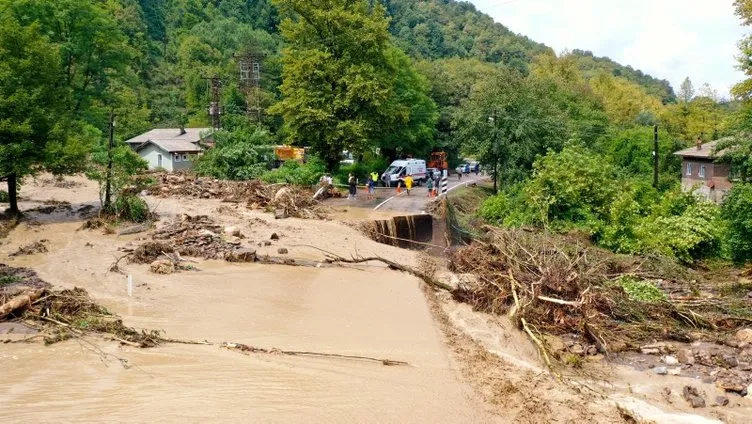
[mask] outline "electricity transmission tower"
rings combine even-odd
[[[222,110],[220,104],[220,91],[222,83],[221,79],[215,75],[211,77],[203,77],[210,82],[209,83],[211,95],[211,99],[208,111],[212,124],[212,127],[216,130],[221,129],[221,118]]]
[[[260,81],[261,83],[261,65],[266,54],[252,50],[242,55],[238,56],[238,60],[240,75],[240,82],[246,94],[247,110],[248,115],[256,118],[257,122],[261,123],[262,115]]]

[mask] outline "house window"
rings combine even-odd
[[[705,178],[706,174],[706,166],[704,165],[700,165],[699,172],[699,177],[704,178]]]
[[[183,154],[182,156],[182,160],[186,162],[189,160],[188,154]]]
[[[691,176],[692,174],[692,163],[687,163],[686,168],[686,174],[687,176]]]
[[[174,155],[174,161],[176,162],[180,162],[181,160],[181,155],[177,153],[175,154]]]

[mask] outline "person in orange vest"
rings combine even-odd
[[[407,195],[410,195],[410,191],[413,185],[413,179],[411,175],[409,175],[405,177],[405,183]]]

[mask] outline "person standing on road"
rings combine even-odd
[[[374,182],[374,186],[378,183],[379,179],[379,175],[377,172],[373,171],[370,175],[370,179]]]
[[[476,163],[474,166],[474,172],[477,177],[479,173],[479,163]]]
[[[405,178],[405,182],[406,190],[408,197],[410,194],[410,190],[412,189],[413,183],[413,179],[411,175],[407,175]]]
[[[348,179],[349,192],[348,199],[354,199],[356,198],[357,190],[357,181],[355,177],[352,173],[350,173]]]
[[[375,182],[373,178],[369,178],[367,183],[367,187],[368,191],[367,192],[367,199],[370,200],[374,198],[375,196]]]
[[[433,192],[434,184],[433,182],[433,178],[429,178],[426,183],[426,186],[428,191],[427,193],[427,197],[432,197],[434,193]]]

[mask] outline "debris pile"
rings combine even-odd
[[[223,236],[223,227],[207,216],[203,215],[194,216],[182,215],[169,224],[152,232],[150,237],[155,241],[139,247],[136,251],[137,255],[142,249],[147,249],[151,259],[157,259],[160,255],[156,253],[170,253],[175,252],[180,255],[208,259],[223,259],[230,253],[238,249],[240,243],[234,240],[230,241]]]
[[[240,240],[245,237],[237,230],[230,231],[227,235],[223,228],[210,218],[204,215],[195,216],[183,215],[161,228],[150,233],[152,240],[142,244],[127,254],[129,263],[149,264],[152,272],[160,274],[170,274],[179,270],[195,269],[181,256],[208,259],[222,259],[232,262],[254,262],[256,258],[256,250],[242,247]],[[113,266],[113,270],[117,272],[117,267]]]
[[[246,181],[234,181],[222,180],[206,177],[200,177],[187,173],[160,173],[154,175],[156,183],[147,190],[148,194],[161,197],[175,196],[206,199],[220,199],[225,202],[244,203],[251,209],[263,209],[275,213],[276,218],[294,217],[312,219],[320,219],[326,216],[325,211],[313,197],[312,190],[300,187],[275,184],[266,184],[258,180]]]
[[[15,268],[0,264],[0,279],[9,283],[0,284],[0,321],[20,321],[40,332],[32,337],[42,337],[47,344],[53,343],[71,338],[95,334],[105,335],[124,344],[140,347],[155,347],[161,340],[158,332],[139,331],[124,325],[121,319],[93,301],[84,289],[56,290],[39,278],[34,271],[26,268]]]
[[[728,337],[731,332],[752,321],[751,300],[727,297],[703,298],[692,296],[686,271],[673,268],[660,260],[619,255],[591,246],[552,236],[521,230],[507,230],[489,229],[489,243],[478,243],[461,249],[453,254],[450,264],[452,270],[461,273],[473,273],[478,279],[461,283],[452,293],[456,299],[473,305],[476,309],[497,314],[508,313],[538,346],[547,361],[553,352],[546,344],[544,335],[574,335],[581,340],[578,351],[587,353],[591,344],[601,353],[638,350],[647,343],[662,340],[689,342],[700,340],[717,341]],[[637,281],[659,292],[663,296],[642,298],[643,292],[628,292],[624,283],[626,276],[630,283]]]
[[[48,252],[47,244],[49,240],[43,239],[22,246],[15,252],[10,254],[10,256],[22,256],[31,255],[39,253],[44,253]]]

